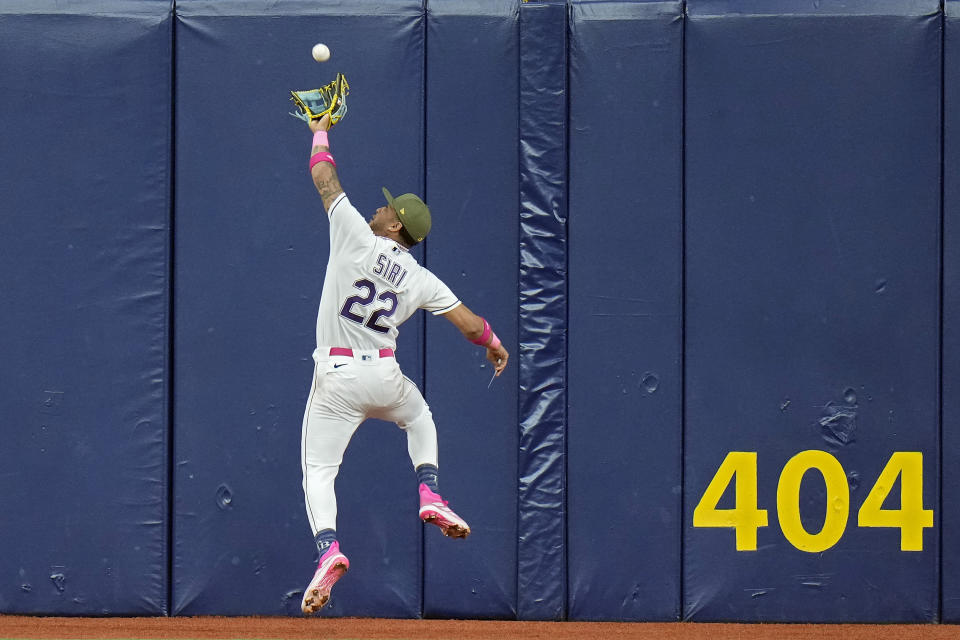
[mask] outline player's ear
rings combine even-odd
[[[390,224],[387,228],[389,231],[399,233],[403,226],[401,222],[398,220]]]

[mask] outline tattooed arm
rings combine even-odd
[[[330,205],[343,190],[339,182],[335,167],[330,162],[318,162],[312,169],[311,173],[313,181],[322,199],[324,207],[329,212]],[[309,125],[312,132],[329,130],[330,118],[328,113],[318,120],[311,120]],[[320,145],[312,148],[311,155],[321,152],[329,152],[329,147]]]

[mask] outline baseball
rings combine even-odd
[[[312,57],[318,62],[323,62],[327,61],[330,57],[331,53],[329,48],[324,43],[318,43],[313,46],[312,51]]]

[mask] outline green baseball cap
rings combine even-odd
[[[388,203],[396,212],[405,229],[416,242],[422,242],[431,229],[431,216],[428,206],[415,194],[407,193],[394,198],[384,186],[382,190]]]

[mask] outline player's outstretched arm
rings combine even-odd
[[[309,121],[309,126],[315,135],[315,142],[311,150],[311,175],[314,183],[322,199],[324,207],[328,212],[332,203],[343,191],[339,182],[335,166],[329,153],[329,145],[318,144],[316,133],[321,132],[327,133],[330,126],[330,114],[325,114],[321,119]],[[318,157],[322,158],[314,164],[313,160]]]
[[[465,338],[477,345],[486,348],[486,358],[494,365],[496,377],[506,368],[509,357],[509,353],[502,345],[486,320],[475,314],[465,305],[462,304],[442,315],[458,328]]]

